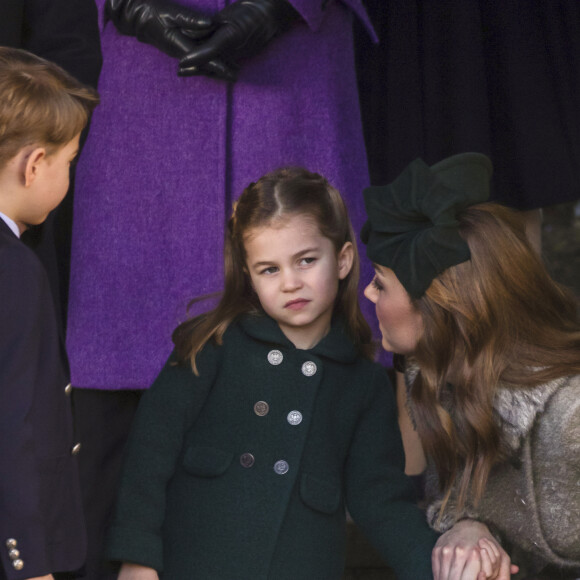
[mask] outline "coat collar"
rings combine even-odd
[[[316,345],[312,348],[303,352],[308,353],[343,363],[353,363],[357,357],[357,352],[353,343],[346,331],[345,325],[341,317],[335,315],[333,319],[330,332]],[[239,324],[246,333],[256,340],[285,347],[289,349],[297,350],[293,344],[283,333],[276,322],[270,317],[263,313],[242,315],[239,320]]]
[[[494,400],[494,416],[502,431],[502,438],[511,450],[516,451],[520,448],[522,441],[531,431],[538,415],[544,411],[549,400],[559,388],[563,387],[570,381],[570,377],[562,377],[537,386],[526,388],[503,386],[499,387]]]
[[[537,386],[524,388],[515,386],[499,385],[495,397],[493,407],[494,418],[499,427],[502,434],[502,440],[510,451],[516,452],[520,449],[522,442],[532,429],[538,415],[543,412],[549,400],[559,388],[563,387],[570,381],[570,377],[562,377]],[[420,368],[414,359],[408,358],[406,362],[406,375],[407,391],[409,392]],[[410,409],[412,418],[414,422],[411,405]]]
[[[0,233],[10,238],[12,238],[16,240],[20,238],[12,231],[12,230],[4,220],[0,218]]]

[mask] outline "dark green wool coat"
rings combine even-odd
[[[345,547],[345,507],[401,579],[415,580],[432,579],[430,557],[436,536],[415,504],[412,485],[404,474],[404,459],[392,390],[383,368],[359,356],[338,322],[324,339],[311,350],[297,350],[272,319],[265,316],[247,316],[227,330],[222,346],[207,344],[198,358],[199,378],[186,366],[176,366],[171,358],[141,402],[131,434],[115,519],[109,535],[108,558],[155,567],[164,579],[179,580],[337,580],[343,572]]]

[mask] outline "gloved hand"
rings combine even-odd
[[[274,37],[288,30],[293,23],[301,18],[298,13],[287,0],[238,0],[218,13],[215,18],[217,29],[213,34],[200,42],[185,56],[180,60],[179,75],[186,76],[199,73],[200,68],[217,58],[221,58],[233,72],[237,67],[239,59],[251,57],[261,52]],[[189,36],[189,30],[185,26],[182,31]]]
[[[152,45],[171,57],[181,58],[195,50],[197,41],[208,38],[216,28],[212,18],[182,6],[177,5],[167,0],[106,0],[105,9],[106,16],[110,19],[122,34],[134,36],[140,41]],[[234,78],[235,74],[230,71],[228,66],[219,58],[205,60],[199,71],[194,66],[190,74],[206,74],[210,76],[219,76],[223,78]],[[185,28],[188,34],[182,33]]]

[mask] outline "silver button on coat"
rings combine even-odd
[[[10,549],[15,548],[18,546],[16,539],[12,538],[6,540],[6,547]]]
[[[290,425],[298,425],[302,422],[303,418],[302,414],[298,411],[294,410],[287,414],[287,420]]]
[[[274,465],[274,472],[280,475],[283,475],[287,473],[289,469],[289,465],[286,461],[282,460],[278,460]]]
[[[317,365],[312,361],[307,361],[303,363],[301,370],[304,375],[309,377],[314,375],[317,371]]]
[[[283,359],[283,355],[281,351],[277,350],[274,349],[269,352],[267,356],[268,362],[272,365],[278,365],[282,363]]]
[[[73,455],[77,455],[80,453],[81,447],[81,443],[78,443],[74,445],[71,451],[72,456]]]

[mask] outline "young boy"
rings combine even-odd
[[[80,450],[73,439],[68,380],[68,363],[59,332],[46,273],[34,253],[19,241],[20,234],[30,226],[41,223],[62,200],[69,185],[69,168],[77,153],[79,136],[98,100],[97,92],[82,85],[57,66],[22,50],[0,47],[0,580],[13,580],[58,578],[83,566],[86,543],[75,454]]]

